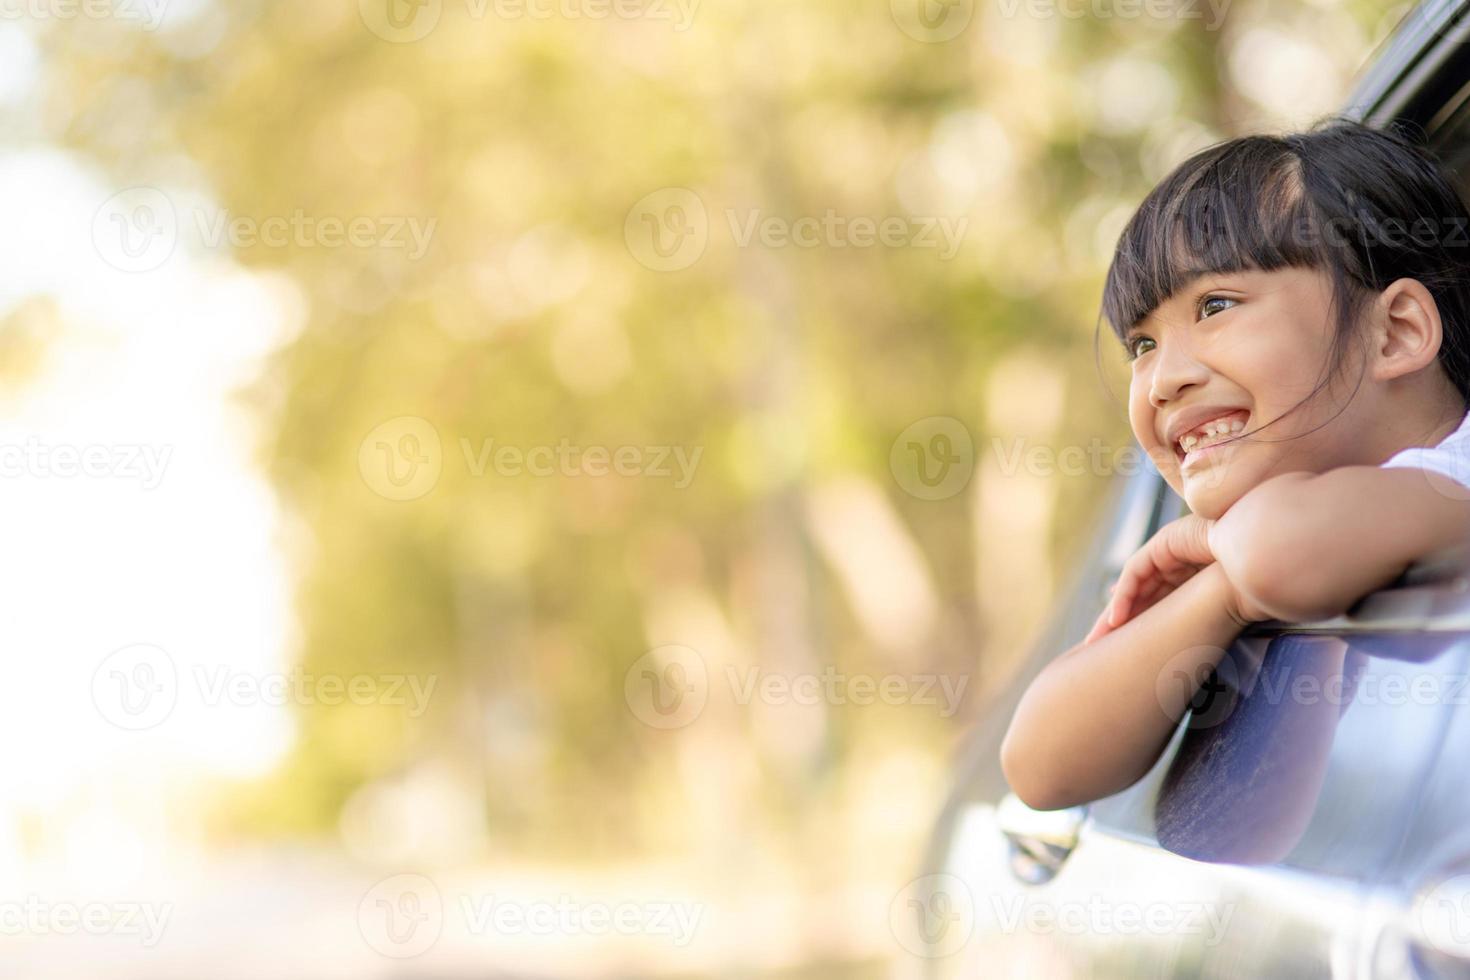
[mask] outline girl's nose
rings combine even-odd
[[[1202,384],[1208,379],[1208,370],[1187,350],[1187,345],[1176,338],[1174,343],[1160,342],[1154,362],[1149,394],[1150,403],[1157,409],[1165,403],[1177,399],[1185,387]]]

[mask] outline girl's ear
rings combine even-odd
[[[1400,278],[1392,283],[1380,294],[1375,307],[1375,326],[1372,334],[1373,376],[1378,380],[1385,381],[1410,375],[1434,363],[1442,342],[1442,324],[1435,300],[1427,288],[1415,278]]]

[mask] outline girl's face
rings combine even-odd
[[[1345,400],[1339,384],[1328,385],[1294,411],[1257,434],[1251,433],[1299,404],[1317,385],[1330,356],[1334,326],[1329,315],[1332,279],[1324,270],[1289,268],[1268,272],[1254,270],[1204,275],[1184,287],[1131,330],[1125,342],[1132,357],[1129,410],[1134,435],[1170,485],[1197,515],[1216,519],[1247,491],[1273,475],[1296,470],[1319,471],[1352,463],[1353,436],[1367,418],[1360,398],[1332,418]]]

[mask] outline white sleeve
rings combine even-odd
[[[1419,468],[1439,473],[1470,489],[1470,440],[1458,433],[1435,447],[1416,447],[1401,451],[1380,465],[1385,468],[1396,467]]]

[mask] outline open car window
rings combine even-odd
[[[1008,790],[994,750],[1023,688],[1048,661],[1083,636],[1108,599],[1108,588],[1125,559],[1158,527],[1188,510],[1154,469],[1147,467],[1114,490],[1115,499],[1085,561],[1079,565],[1048,627],[1014,674],[995,686],[996,695],[957,763],[956,785],[937,824],[934,846],[940,847],[948,821],[967,800],[997,800]],[[1460,194],[1470,201],[1470,0],[1428,0],[1410,9],[1392,37],[1374,54],[1343,112],[1375,126],[1400,118],[1424,130],[1434,150],[1460,178]],[[1293,633],[1397,635],[1421,629],[1447,634],[1470,630],[1470,550],[1426,556],[1390,586],[1362,599],[1342,617],[1314,624],[1293,624]],[[1188,731],[1182,723],[1153,772],[1123,794],[1092,804],[1093,813],[1122,831],[1151,837],[1154,833],[1153,794]],[[1246,635],[1265,645],[1287,628],[1281,623],[1267,623],[1254,626]]]
[[[1402,842],[1452,717],[1470,695],[1466,665],[1470,652],[1470,632],[1283,632],[1240,637],[1201,685],[1171,745],[1144,780],[1119,795],[1093,805],[1097,822],[1195,860],[1250,865],[1273,864],[1370,882]]]
[[[1426,798],[1447,732],[1470,719],[1470,545],[1459,543],[1423,557],[1389,586],[1364,597],[1339,616],[1307,623],[1261,622],[1241,633],[1207,677],[1176,679],[1197,689],[1189,710],[1150,773],[1128,789],[1091,805],[1092,818],[1110,830],[1198,860],[1243,864],[1276,864],[1369,881],[1406,841],[1418,802]]]

